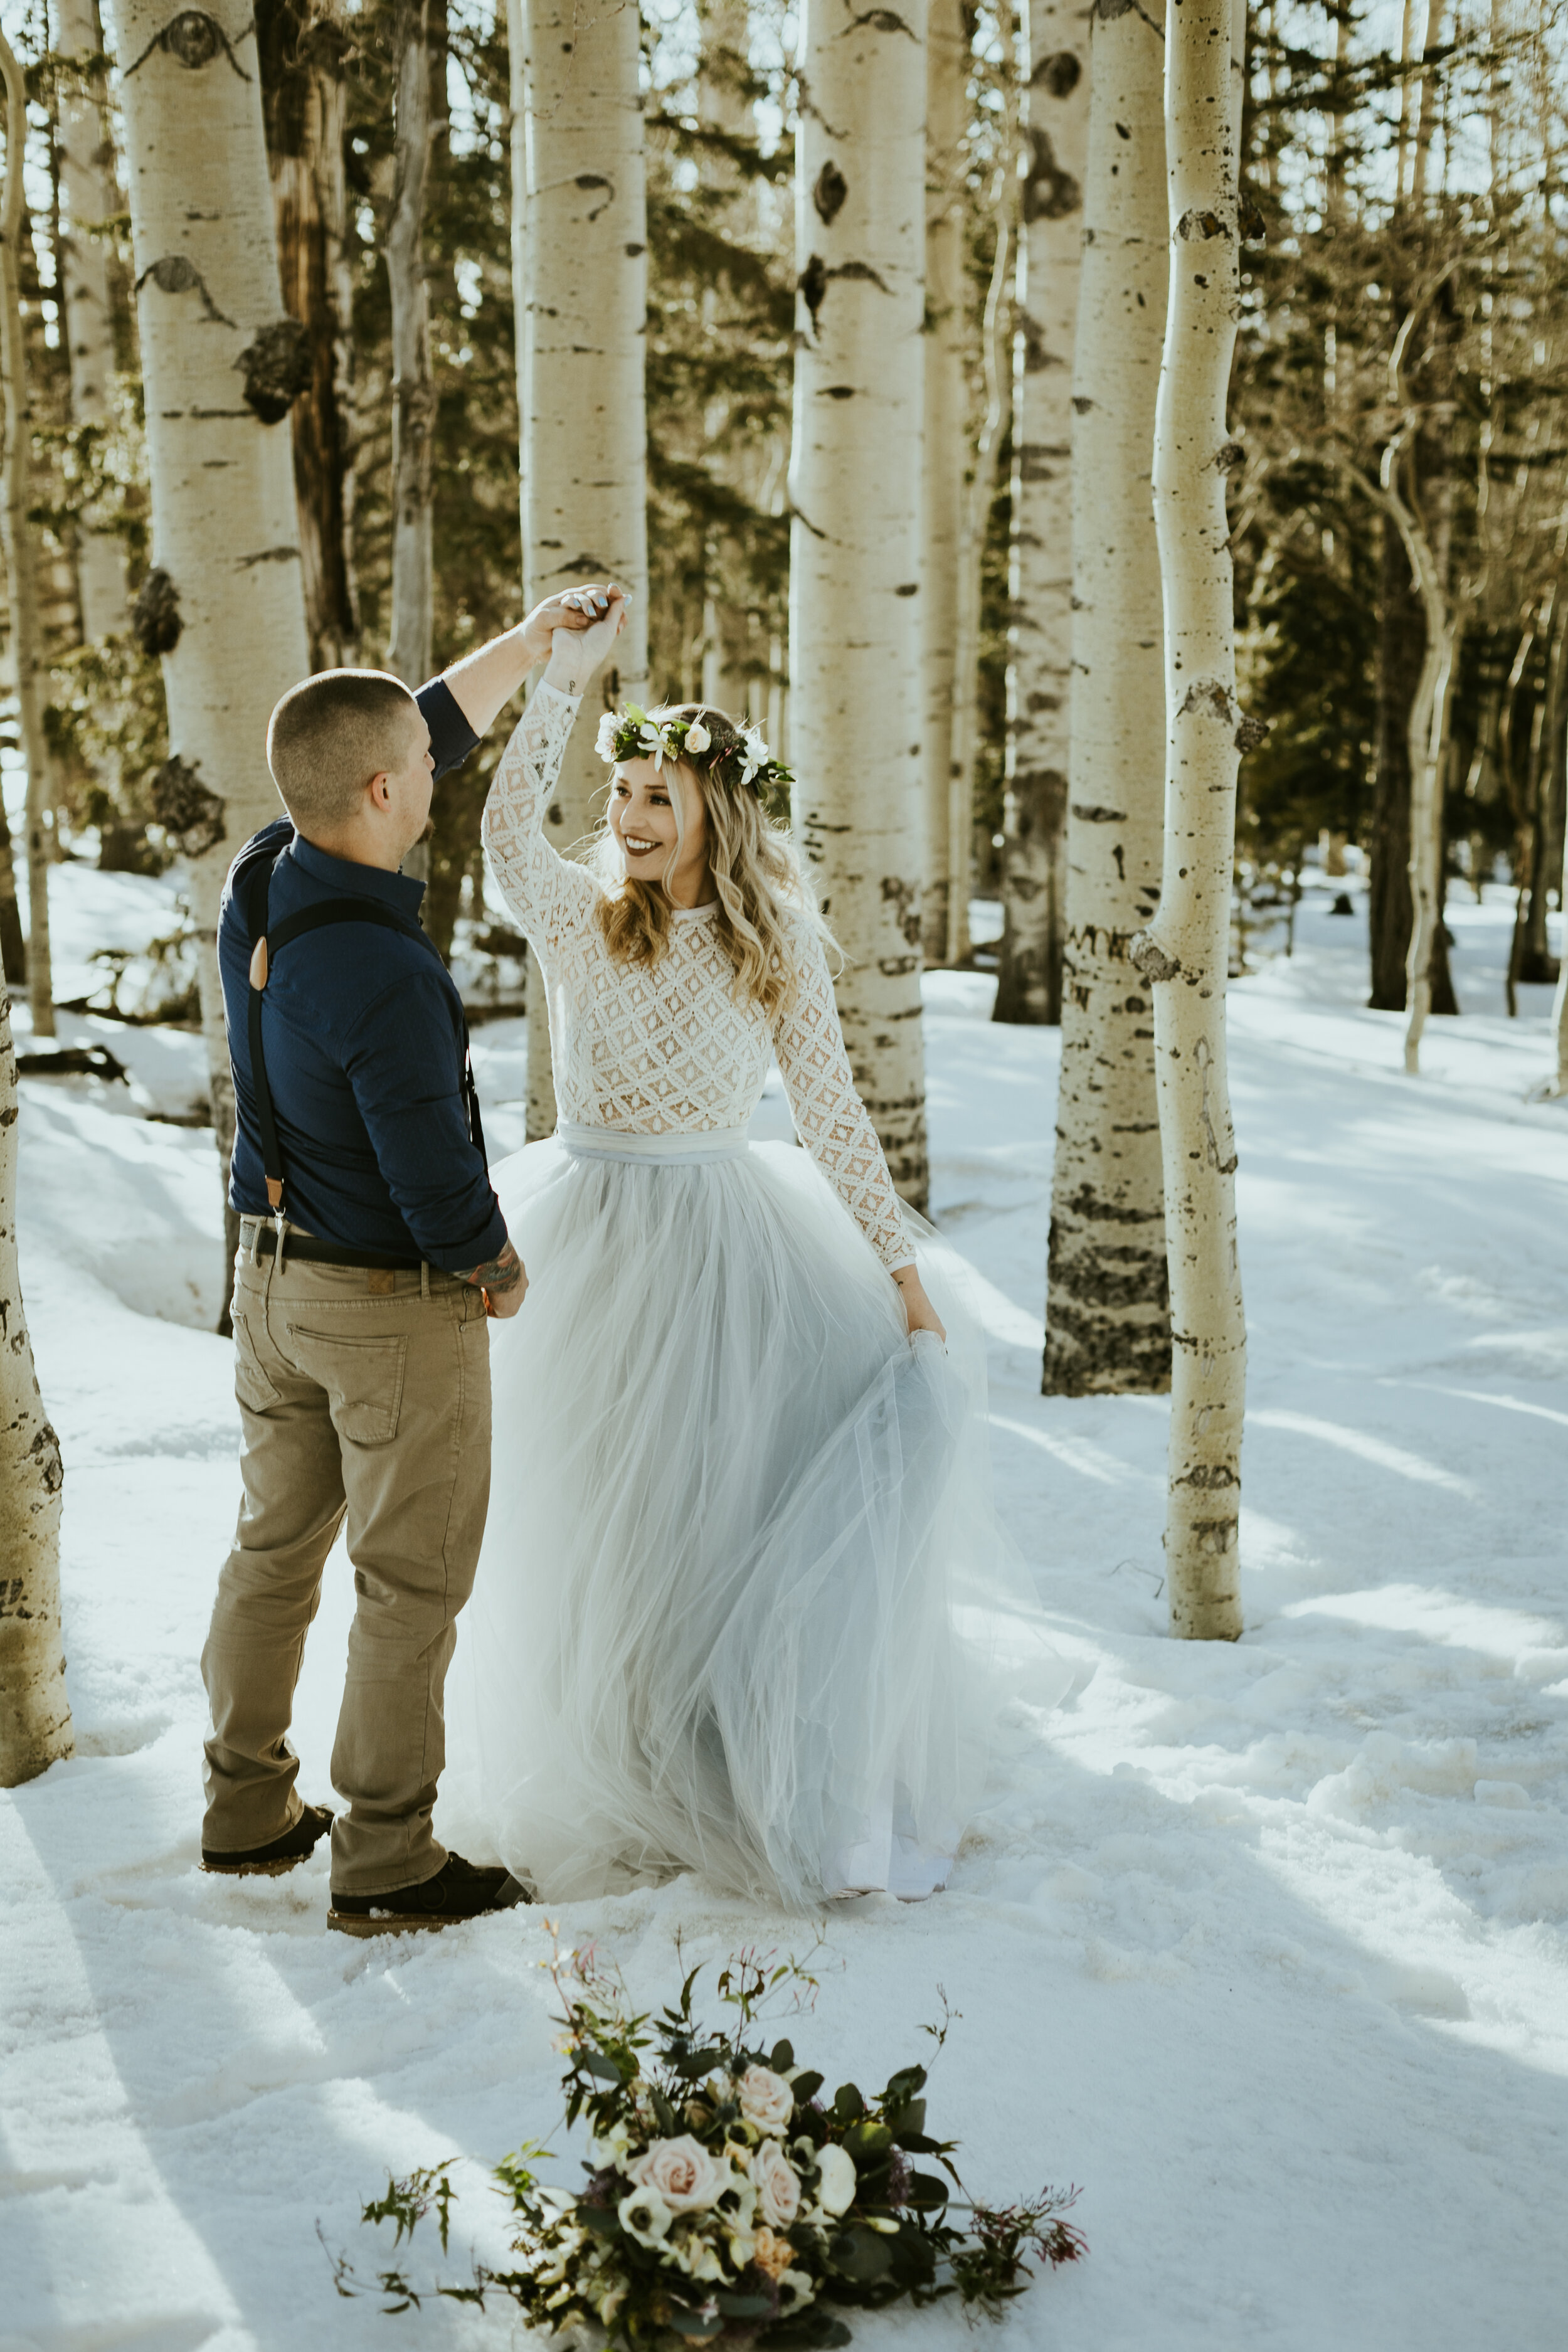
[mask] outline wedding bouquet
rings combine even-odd
[[[586,2183],[575,2192],[540,2184],[532,2167],[549,2153],[531,2144],[496,2168],[496,2180],[513,2208],[517,2269],[476,2268],[471,2284],[436,2286],[436,2294],[482,2305],[492,2292],[512,2298],[536,2327],[659,2352],[701,2344],[831,2347],[850,2341],[832,2306],[879,2307],[906,2296],[919,2305],[950,2294],[994,2315],[1028,2283],[1027,2253],[1050,2267],[1080,2258],[1085,2242],[1062,2216],[1077,2191],[998,2209],[963,2202],[951,2143],[926,2134],[925,2068],[901,2068],[871,2100],[847,2083],[825,2103],[822,2075],[798,2063],[790,2040],[752,2047],[759,2011],[781,1987],[816,1986],[800,1964],[737,1954],[719,1972],[717,1992],[735,2014],[730,2032],[711,2034],[692,2015],[693,1969],[677,2004],[655,2015],[632,2013],[622,1981],[586,1952],[552,1964],[561,1998],[566,2122],[587,2118],[591,2131]],[[364,2207],[365,2221],[394,2221],[399,2244],[434,2204],[444,2251],[455,2197],[448,2162],[389,2183],[386,2197]],[[417,2305],[421,2296],[400,2270],[378,2273],[391,2311]],[[340,2293],[363,2291],[346,2261],[336,2263]],[[952,2016],[926,2031],[944,2042]]]

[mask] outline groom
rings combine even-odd
[[[475,1867],[436,1840],[431,1819],[445,1753],[443,1685],[482,1538],[489,1483],[489,1371],[486,1318],[515,1315],[528,1286],[488,1178],[458,992],[417,922],[424,885],[401,876],[401,859],[427,833],[433,782],[468,756],[561,628],[587,627],[607,606],[603,590],[568,591],[418,691],[374,670],[328,670],[293,688],[273,710],[266,749],[288,814],[248,842],[229,873],[217,936],[237,1114],[229,1196],[242,1221],[233,1306],[245,1495],[202,1660],[214,1727],[206,1747],[203,1867],[232,1875],[289,1870],[331,1826],[331,1926],[355,1935],[444,1926],[518,1902],[523,1892],[503,1869]],[[300,1801],[289,1732],[295,1685],[327,1556],[344,1520],[357,1599],[331,1775],[347,1812]]]

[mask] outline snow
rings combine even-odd
[[[990,2341],[1068,2352],[1452,2352],[1493,2341],[1521,2352],[1560,2345],[1568,2281],[1568,1570],[1562,1524],[1568,1405],[1568,1107],[1526,1099],[1548,1067],[1544,992],[1503,1017],[1508,894],[1449,908],[1462,1018],[1432,1024],[1419,1081],[1400,1073],[1400,1018],[1363,1010],[1364,930],[1314,887],[1299,912],[1296,955],[1264,962],[1231,993],[1243,1266],[1252,1339],[1242,1527],[1246,1638],[1227,1648],[1165,1637],[1160,1545],[1165,1409],[1161,1400],[1042,1400],[1037,1381],[1057,1039],[990,1025],[984,974],[930,977],[928,1037],[937,1213],[963,1255],[993,1349],[994,1460],[1006,1517],[1033,1567],[1070,1685],[1053,1713],[1009,1705],[994,1792],[946,1895],[920,1909],[868,1898],[826,1921],[816,2014],[792,2030],[832,2082],[931,2054],[919,2029],[948,1998],[962,2015],[935,2066],[931,2111],[978,2193],[1079,2181],[1089,2261],[1032,2289]],[[381,2252],[357,2215],[391,2168],[465,2157],[452,2270],[503,2243],[477,2166],[533,2135],[576,2162],[557,2126],[544,1918],[518,1913],[433,1938],[363,1944],[325,1934],[325,1857],[286,1878],[233,1884],[199,1872],[200,1644],[237,1496],[228,1349],[212,1335],[220,1219],[209,1136],[142,1115],[184,1109],[201,1085],[199,1039],[67,1015],[61,1032],[103,1036],[142,1090],[89,1078],[24,1081],[20,1224],[38,1370],[67,1458],[64,1585],[77,1757],[0,1803],[4,2020],[0,2032],[0,2352],[509,2346],[513,2321],[432,2305],[394,2321],[337,2295],[315,2229],[371,2272]],[[807,1954],[812,1927],[749,1914],[685,1882],[566,1914],[565,1938],[595,1937],[649,1999],[675,1983],[677,1928],[690,1962],[753,1940]],[[340,1555],[308,1651],[295,1727],[307,1793],[323,1796],[351,1594]],[[521,1139],[522,1025],[498,1021],[476,1033],[492,1148]],[[55,879],[62,965],[106,940],[104,879],[68,866]],[[963,2342],[947,2309],[856,2324],[865,2347]],[[163,887],[113,877],[121,918],[141,899],[144,939],[170,927]]]

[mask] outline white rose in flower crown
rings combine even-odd
[[[763,2133],[779,2135],[787,2127],[793,2114],[795,2101],[793,2088],[782,2076],[767,2067],[752,2064],[735,2084],[742,2117]]]
[[[655,2141],[629,2170],[629,2177],[640,2187],[652,2189],[675,2214],[689,2213],[709,2209],[730,2181],[730,2167],[717,2163],[697,2139],[688,2135],[678,2138]]]
[[[757,2147],[752,2164],[752,2176],[757,2187],[757,2209],[765,2221],[777,2231],[787,2230],[797,2218],[801,2202],[801,2188],[798,2177],[775,2141],[765,2140]]]
[[[617,2214],[623,2228],[637,2242],[649,2248],[658,2247],[667,2237],[674,2217],[669,2208],[656,2192],[645,2187],[638,2187],[628,2193],[618,2204]]]
[[[829,2142],[817,2151],[818,2198],[824,2210],[830,2215],[841,2215],[853,2201],[857,2187],[857,2172],[853,2161],[845,2149]]]
[[[693,721],[688,730],[685,739],[685,749],[691,753],[700,754],[710,748],[711,735],[700,719]]]
[[[744,761],[742,782],[748,784],[760,767],[768,761],[771,756],[770,748],[758,729],[752,728],[744,731],[742,740],[744,748]]]
[[[616,714],[606,711],[601,716],[595,740],[595,751],[598,757],[606,763],[613,763],[615,759],[615,739],[618,730],[619,721]]]

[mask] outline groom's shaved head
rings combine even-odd
[[[298,823],[332,826],[352,817],[371,778],[382,771],[399,768],[409,753],[409,721],[418,714],[410,688],[394,676],[377,670],[343,668],[321,672],[290,689],[277,704],[268,725],[267,753],[271,774],[290,814]]]

